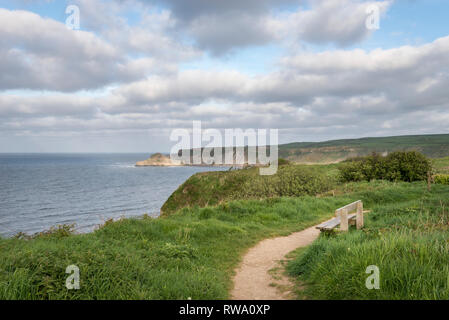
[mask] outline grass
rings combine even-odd
[[[334,207],[346,202],[348,198],[318,199],[311,197],[256,201],[236,201],[215,208],[195,209],[186,209],[167,218],[126,219],[108,224],[91,234],[65,236],[59,233],[40,235],[30,240],[18,239],[0,239],[0,299],[209,299],[228,299],[232,271],[237,264],[243,251],[264,238],[300,230],[326,219]],[[65,287],[66,267],[74,264],[80,268],[81,289],[68,291]]]
[[[379,202],[391,205],[389,226],[393,228],[401,222],[394,210],[422,198],[426,188],[424,183],[399,183],[376,182],[348,184],[345,188],[351,193],[334,196],[282,198],[255,200],[234,201],[214,207],[184,209],[175,214],[165,218],[126,219],[108,223],[94,233],[70,236],[65,228],[60,232],[44,233],[31,239],[0,239],[0,299],[221,299],[226,299],[231,286],[232,270],[236,267],[243,252],[260,240],[271,236],[284,235],[306,228],[330,217],[335,208],[360,198],[364,200],[367,206],[376,209]],[[73,264],[80,268],[81,280],[81,290],[69,290],[65,289],[65,268]],[[436,186],[432,192],[432,197],[449,193],[449,186]],[[375,231],[365,234],[351,233],[351,243],[362,241],[356,237],[375,237]],[[444,237],[444,232],[425,240],[427,245]],[[424,280],[439,284],[439,278],[434,277]],[[342,249],[337,246],[337,251],[330,247],[332,255],[340,253]],[[434,255],[435,263],[439,263],[444,258]],[[369,230],[374,230],[372,221],[368,219]],[[431,275],[421,272],[421,278]],[[410,260],[397,260],[404,263]]]
[[[313,244],[288,265],[288,273],[307,286],[300,294],[310,299],[449,299],[449,293],[449,208],[448,186],[435,185],[429,193],[411,195],[410,190],[404,189],[385,196],[397,198],[397,201],[379,201],[379,193],[367,194],[362,195],[364,203],[373,211],[366,216],[365,227],[362,231],[353,230],[346,234],[323,235]],[[364,284],[369,274],[364,273],[369,265],[378,265],[380,272],[380,290],[368,290]],[[412,183],[412,189],[418,186]]]
[[[436,173],[439,174],[449,174],[449,157],[445,157],[445,158],[432,159],[432,163]]]

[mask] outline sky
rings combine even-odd
[[[168,152],[175,143],[169,139],[172,130],[192,127],[194,121],[201,121],[203,128],[279,129],[279,143],[396,135],[449,133],[449,2],[445,0],[206,0],[0,0],[0,152]],[[367,27],[367,22],[373,22],[373,8],[379,13],[378,28]],[[75,22],[73,12],[79,12],[79,29]]]

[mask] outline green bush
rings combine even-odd
[[[282,158],[279,158],[278,161],[278,166],[289,165],[290,163],[290,161]]]
[[[376,154],[346,162],[339,168],[340,172],[340,178],[343,182],[360,181],[370,181],[376,179],[394,181],[403,181],[410,182],[423,180],[427,179],[428,173],[432,171],[431,161],[420,153],[415,151],[410,152],[394,152],[385,157]]]
[[[330,190],[333,185],[332,180],[327,177],[323,172],[309,168],[293,165],[279,167],[277,174],[270,176],[263,176],[257,175],[245,181],[241,188],[240,187],[235,195],[236,199],[241,197],[246,198],[262,198],[309,195],[315,195]]]
[[[441,174],[439,174],[434,176],[434,181],[436,184],[449,185],[449,175]]]

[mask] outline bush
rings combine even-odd
[[[339,168],[340,172],[340,178],[343,182],[360,181],[364,180],[369,181],[376,179],[394,181],[403,181],[410,182],[423,180],[427,179],[427,174],[433,170],[429,159],[420,153],[415,151],[409,152],[394,152],[385,157],[376,154],[346,162]]]
[[[392,153],[386,157],[387,173],[386,178],[391,181],[403,181],[410,182],[423,180],[427,180],[428,173],[432,171],[432,168],[430,160],[422,154],[418,152],[412,151],[414,152],[398,152]]]
[[[436,184],[449,185],[449,175],[441,174],[434,176],[434,181]]]
[[[75,224],[61,224],[63,225],[53,226],[48,230],[37,233],[33,235],[27,235],[26,233],[20,232],[15,235],[14,238],[18,239],[29,240],[36,238],[46,239],[49,238],[53,238],[58,239],[68,237],[74,234],[75,234]]]
[[[280,166],[289,165],[290,163],[290,161],[282,158],[279,158],[278,161],[278,166]]]
[[[322,193],[329,190],[333,187],[333,181],[322,172],[309,168],[294,165],[279,167],[277,174],[269,176],[264,176],[256,175],[245,181],[243,185],[234,194],[234,199],[245,198],[259,198],[282,197],[309,195],[314,195]]]

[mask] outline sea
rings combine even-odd
[[[227,170],[226,168],[212,167],[134,167],[136,161],[148,159],[149,154],[0,154],[0,237],[11,237],[21,232],[31,235],[35,233],[47,230],[54,226],[65,224],[74,224],[76,232],[83,233],[90,232],[107,220],[141,216],[145,214],[154,217],[159,217],[161,207],[168,198],[184,181],[197,172]]]

